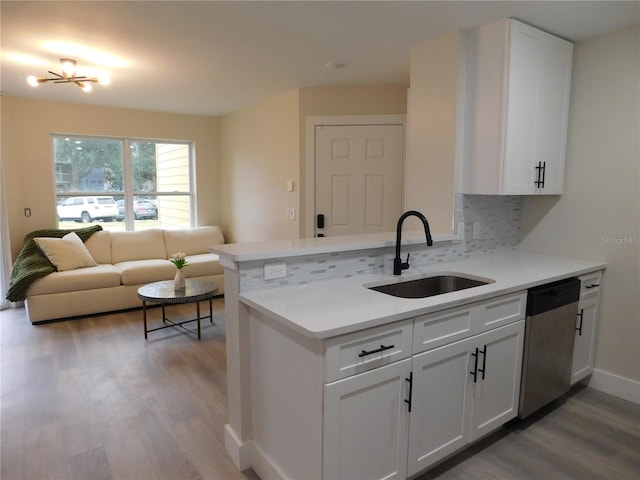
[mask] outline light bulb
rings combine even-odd
[[[36,76],[32,75],[31,75],[27,77],[27,81],[29,85],[33,87],[37,87],[39,84],[38,78]]]
[[[98,82],[102,85],[109,85],[110,83],[110,78],[109,74],[105,72],[106,73],[102,73],[96,78],[98,78]]]
[[[90,82],[81,82],[79,84],[84,92],[89,92],[92,90],[92,86]]]
[[[63,75],[65,77],[72,77],[75,75],[76,65],[76,61],[71,59],[61,59],[60,61],[61,63]]]

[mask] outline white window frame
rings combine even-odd
[[[153,138],[131,137],[117,137],[94,135],[81,135],[53,133],[51,137],[51,143],[53,167],[53,175],[54,191],[56,198],[56,205],[58,196],[102,196],[109,194],[123,196],[125,203],[125,212],[132,212],[133,202],[134,197],[139,195],[162,196],[189,196],[190,228],[194,226],[197,218],[195,210],[196,200],[195,181],[195,147],[193,141],[183,140],[172,140]],[[122,147],[123,191],[86,191],[80,192],[76,191],[62,192],[57,191],[54,139],[58,138],[85,139],[119,141]],[[173,144],[188,145],[189,151],[188,167],[189,173],[189,192],[161,192],[155,191],[151,192],[133,191],[132,186],[133,182],[132,175],[131,144],[136,142],[150,142],[158,144]],[[125,231],[134,231],[135,224],[134,215],[125,215]]]

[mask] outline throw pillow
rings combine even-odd
[[[60,271],[71,270],[84,267],[96,266],[97,264],[80,238],[74,231],[61,238],[41,237],[33,238],[38,246],[47,257],[52,264]]]

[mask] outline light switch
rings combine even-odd
[[[473,228],[472,239],[480,239],[480,222],[473,222]]]
[[[286,209],[287,220],[294,221],[295,219],[295,208],[292,208],[290,207]]]
[[[294,184],[293,180],[290,180],[286,182],[287,188],[287,192],[293,192],[294,190]]]

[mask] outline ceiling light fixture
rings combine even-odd
[[[28,84],[35,87],[42,83],[52,82],[55,83],[71,83],[76,85],[86,92],[90,92],[92,89],[92,83],[99,83],[104,85],[108,84],[110,80],[107,75],[101,75],[98,77],[83,76],[77,75],[76,66],[76,60],[65,58],[61,58],[60,60],[62,72],[61,74],[51,71],[47,71],[54,77],[37,77],[33,75],[29,76],[27,79]]]

